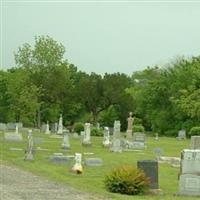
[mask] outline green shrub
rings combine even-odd
[[[142,123],[142,119],[140,118],[134,117],[134,124],[137,125],[141,125]]]
[[[79,135],[81,131],[84,131],[84,124],[80,122],[78,122],[74,124],[74,132],[77,132]]]
[[[145,130],[143,125],[139,124],[135,124],[133,127],[133,132],[144,132]]]
[[[178,130],[176,130],[170,129],[172,130],[168,130],[164,132],[164,135],[170,137],[170,136],[173,137],[178,135]]]
[[[146,177],[143,171],[132,166],[121,166],[121,167],[114,169],[111,173],[106,176],[105,181],[105,185],[108,191],[115,193],[119,193],[123,194],[132,195],[144,194],[149,188],[150,181],[149,178]]]
[[[103,136],[103,130],[102,129],[98,129],[94,127],[94,128],[91,129],[91,135],[94,136]]]
[[[195,135],[199,135],[200,137],[200,127],[192,127],[189,132],[190,137],[191,136]]]

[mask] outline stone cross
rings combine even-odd
[[[65,149],[70,149],[69,135],[69,131],[68,130],[64,130],[66,131],[63,131],[63,136],[64,134],[63,139],[62,148]]]
[[[34,160],[33,155],[33,141],[32,134],[32,130],[29,130],[28,133],[28,143],[26,152],[25,156],[25,160]]]
[[[110,144],[110,137],[109,128],[108,127],[104,127],[104,135],[103,142],[103,146],[108,147]]]
[[[63,121],[62,114],[60,114],[59,122],[58,127],[58,132],[56,133],[61,134],[63,133]]]

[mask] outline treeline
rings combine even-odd
[[[0,122],[22,121],[26,126],[35,126],[40,127],[41,123],[46,121],[53,122],[58,121],[59,115],[62,112],[65,126],[70,126],[77,122],[90,122],[95,124],[99,121],[102,126],[108,126],[112,127],[114,120],[120,120],[122,125],[122,130],[126,130],[128,113],[132,111],[135,117],[135,122],[140,122],[145,126],[146,130],[153,131],[168,135],[176,134],[178,129],[184,128],[188,130],[193,126],[199,125],[200,109],[200,57],[196,57],[189,59],[179,59],[165,68],[151,67],[139,72],[134,72],[131,77],[123,73],[105,74],[102,76],[95,73],[88,74],[77,69],[77,67],[70,63],[64,58],[65,50],[64,46],[46,35],[35,38],[34,46],[26,44],[19,48],[15,56],[16,66],[5,71],[0,70]]]

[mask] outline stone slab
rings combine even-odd
[[[191,139],[191,149],[200,149],[200,136],[192,136]]]
[[[188,196],[200,196],[200,176],[191,174],[182,174],[181,176],[180,174],[179,187],[179,195]]]
[[[100,158],[86,158],[85,161],[85,165],[88,166],[102,166],[103,164],[103,160]]]
[[[17,134],[12,132],[6,132],[4,135],[5,140],[9,142],[19,142],[23,141],[23,138],[21,134]]]

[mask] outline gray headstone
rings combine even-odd
[[[144,142],[145,144],[145,134],[144,133],[136,132],[134,134],[134,141],[139,142]]]
[[[177,139],[180,140],[185,140],[186,138],[186,131],[184,130],[179,130]]]
[[[34,149],[33,148],[33,143],[34,145],[32,134],[32,130],[29,130],[28,133],[27,140],[28,138],[27,148],[25,153],[25,157],[24,160],[29,160],[30,161],[34,160],[33,153]]]
[[[162,148],[158,147],[156,148],[154,148],[153,151],[156,156],[159,157],[163,155],[164,151]]]
[[[5,131],[6,129],[6,124],[4,123],[0,123],[0,130]]]
[[[74,159],[74,156],[65,156],[61,154],[55,153],[49,157],[49,162],[60,164],[64,164],[69,162],[70,161]]]
[[[85,165],[88,166],[102,166],[103,164],[103,163],[102,159],[98,158],[88,158],[86,159],[85,160]]]
[[[181,156],[181,173],[184,174],[200,174],[200,150],[192,150],[186,149],[182,151]]]
[[[200,196],[200,177],[199,175],[189,174],[183,174],[180,176],[179,185],[179,193],[180,195],[189,196]]]
[[[143,150],[145,148],[145,144],[142,142],[129,142],[128,140],[127,144],[127,148],[130,149]]]
[[[41,128],[41,132],[44,133],[46,130],[46,124],[42,124]]]
[[[200,136],[192,136],[191,139],[191,149],[200,149]]]
[[[150,178],[150,188],[153,189],[159,189],[158,180],[158,162],[153,160],[141,160],[137,162],[137,167],[143,170],[146,176]]]
[[[23,138],[21,134],[17,134],[12,132],[5,132],[4,136],[6,141],[11,142],[20,142],[24,139]]]
[[[16,126],[16,123],[8,122],[10,123],[6,123],[8,124],[6,125],[8,130],[15,130]]]
[[[110,149],[112,152],[115,152],[118,153],[116,152],[121,153],[122,152],[121,141],[120,139],[114,138]]]
[[[18,126],[18,129],[22,129],[23,127],[23,123],[19,122],[18,123],[14,123]]]

